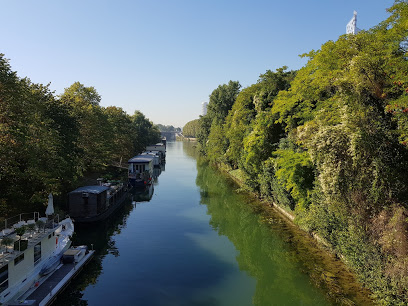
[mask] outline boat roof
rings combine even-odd
[[[147,163],[151,162],[154,158],[154,156],[152,155],[138,155],[128,160],[128,163]]]
[[[159,151],[146,151],[140,154],[144,156],[147,155],[157,155],[157,156],[159,155]]]
[[[81,251],[82,250],[74,249],[70,249],[66,250],[63,254],[65,256],[74,256],[80,253]]]
[[[158,144],[153,144],[146,146],[149,147],[164,147],[164,144],[162,143],[156,143]]]
[[[93,186],[86,186],[80,187],[76,189],[75,190],[70,192],[71,193],[87,192],[88,193],[98,194],[110,189],[110,188],[106,186],[102,186],[97,185]]]

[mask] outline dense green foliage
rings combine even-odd
[[[183,128],[183,134],[185,137],[189,137],[196,138],[198,134],[198,132],[200,125],[200,120],[198,119],[197,119],[187,122]]]
[[[200,118],[200,127],[198,133],[198,141],[201,146],[202,151],[208,153],[208,157],[214,162],[219,158],[223,158],[223,153],[226,149],[225,139],[223,133],[223,128],[226,116],[232,107],[239,92],[241,85],[236,81],[231,81],[227,84],[221,85],[211,93],[207,111],[207,115]]]
[[[31,204],[45,203],[48,193],[60,194],[71,188],[86,171],[101,170],[113,162],[125,161],[136,153],[140,152],[147,144],[157,142],[160,138],[160,133],[144,115],[138,112],[131,116],[127,115],[121,108],[113,107],[103,108],[99,104],[101,98],[94,87],[86,87],[78,82],[67,88],[61,96],[55,96],[47,86],[32,83],[29,79],[18,77],[2,54],[0,56],[0,216],[5,217],[13,212],[14,207],[24,208],[28,212]]]
[[[224,163],[243,171],[246,185],[266,198],[278,203],[295,214],[295,221],[306,230],[316,233],[330,244],[336,252],[340,253],[381,304],[408,304],[408,162],[408,64],[407,60],[408,14],[408,1],[396,1],[393,7],[389,9],[390,17],[376,27],[355,35],[343,35],[336,41],[327,41],[319,50],[303,55],[309,59],[306,65],[297,72],[285,72],[286,67],[263,74],[257,83],[231,95],[220,95],[219,88],[210,95],[209,114],[200,119],[199,141],[201,152],[213,163]]]

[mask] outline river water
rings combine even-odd
[[[289,224],[278,214],[267,216],[261,213],[256,200],[247,195],[237,192],[237,187],[225,177],[207,165],[198,163],[191,143],[173,142],[168,144],[166,165],[150,192],[135,194],[117,214],[102,224],[76,227],[75,244],[87,244],[95,249],[97,254],[57,300],[56,305],[326,305],[352,303],[359,305],[371,304],[367,294],[355,283],[351,274],[345,270],[341,263],[332,256],[321,251],[309,237]]]

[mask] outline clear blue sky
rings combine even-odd
[[[1,3],[0,51],[9,59],[13,70],[21,77],[27,76],[35,83],[50,84],[57,95],[78,80],[86,86],[94,86],[102,97],[101,106],[119,106],[131,115],[136,110],[141,110],[152,122],[181,127],[188,121],[198,118],[201,111],[201,105],[218,85],[237,80],[245,87],[255,83],[260,75],[269,69],[274,70],[285,65],[292,69],[300,69],[306,62],[297,55],[319,48],[325,41],[334,40],[345,33],[346,25],[353,15],[355,9],[358,13],[357,26],[361,29],[369,29],[388,17],[386,9],[393,4],[393,0],[309,0],[276,1],[272,0],[231,1],[223,0],[143,0],[125,0],[37,1],[9,0]]]

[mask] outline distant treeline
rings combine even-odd
[[[307,64],[298,71],[287,71],[286,67],[262,74],[256,84],[241,90],[239,82],[231,81],[215,89],[210,96],[207,115],[200,118],[197,135],[201,152],[211,163],[228,165],[239,173],[248,187],[270,201],[274,201],[295,215],[295,222],[308,231],[315,233],[329,244],[357,274],[362,283],[372,291],[375,299],[381,304],[404,305],[408,303],[408,57],[408,1],[397,1],[389,10],[390,17],[372,29],[353,35],[343,35],[336,41],[327,41],[320,49],[303,55],[308,58]]]
[[[88,171],[101,171],[113,162],[127,161],[130,157],[143,150],[146,145],[160,140],[160,131],[138,110],[131,117],[120,108],[112,106],[104,108],[99,105],[101,98],[94,87],[87,87],[77,81],[59,96],[55,96],[48,86],[33,83],[27,78],[19,78],[16,72],[12,71],[8,60],[0,53],[0,218],[7,217],[15,206],[24,207],[29,211],[31,205],[46,202],[48,193],[61,194],[72,186]]]
[[[157,127],[160,131],[161,132],[180,132],[181,130],[181,128],[175,128],[175,127],[171,125],[166,125],[158,124],[156,125]]]
[[[197,119],[187,122],[183,128],[183,134],[185,137],[189,137],[196,138],[200,127],[200,120],[198,119]]]

